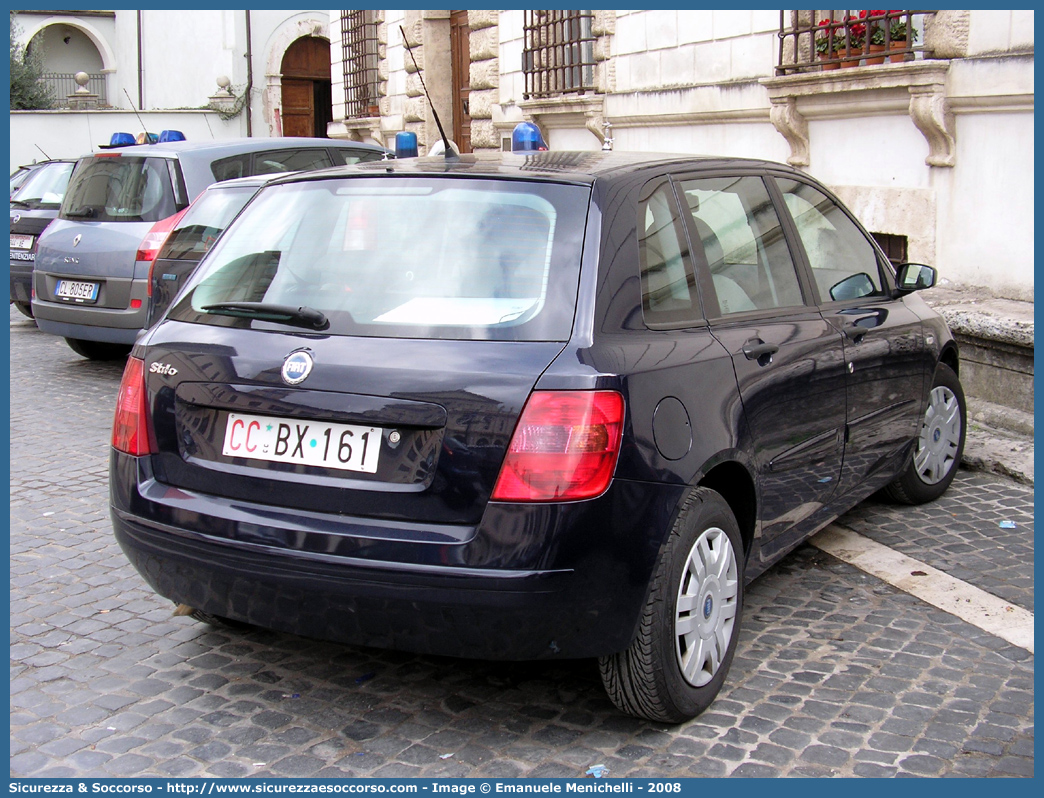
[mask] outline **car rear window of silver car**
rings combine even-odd
[[[266,188],[236,220],[204,262],[202,271],[170,317],[200,323],[273,329],[274,322],[229,317],[206,312],[205,307],[227,302],[250,302],[309,307],[324,313],[330,321],[330,333],[383,337],[488,338],[512,340],[566,340],[571,332],[589,187],[524,181],[395,177],[387,179],[362,178],[303,182]]]
[[[72,176],[60,212],[60,218],[74,221],[137,222],[155,222],[173,215],[178,209],[174,191],[169,159],[148,157],[114,156],[96,156],[80,160]]]

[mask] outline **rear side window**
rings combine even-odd
[[[310,148],[308,149],[289,149],[255,153],[254,174],[274,174],[295,171],[308,171],[329,167],[333,165],[327,150],[320,148]]]
[[[250,163],[251,153],[247,153],[229,157],[215,161],[211,165],[211,171],[216,181],[220,182],[250,175]]]
[[[694,281],[669,182],[663,182],[645,199],[639,203],[638,237],[644,314],[647,323],[693,321],[698,315]]]
[[[269,322],[208,313],[206,306],[224,302],[254,302],[320,309],[330,320],[330,333],[382,337],[516,340],[567,340],[572,327],[589,188],[533,182],[424,178],[352,179],[294,183],[265,188],[228,230],[170,317],[198,323],[280,329]]]
[[[188,210],[168,237],[157,258],[200,260],[223,230],[256,192],[257,187],[242,187],[244,188],[212,189],[204,193]]]
[[[173,215],[177,210],[171,175],[166,159],[122,156],[82,158],[73,173],[61,207],[60,218],[81,221],[106,221],[155,222]]]
[[[333,159],[331,159],[331,150],[320,147],[314,148],[289,148],[242,154],[225,158],[215,161],[211,164],[211,170],[217,182],[253,175],[276,174],[297,171],[310,171],[340,165],[380,159],[383,155],[378,152],[371,153],[359,150],[345,149],[333,149]]]
[[[383,158],[383,153],[374,151],[346,149],[340,149],[336,148],[331,150],[333,154],[335,165],[353,165],[357,163],[379,160]]]

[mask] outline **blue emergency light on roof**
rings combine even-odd
[[[162,130],[158,138],[159,143],[168,142],[185,141],[186,139],[185,135],[180,130]]]
[[[396,158],[418,157],[418,146],[416,133],[407,131],[396,133],[395,143]]]
[[[512,152],[541,151],[547,151],[548,147],[542,136],[538,127],[533,122],[522,122],[515,126],[512,135]]]
[[[135,136],[126,132],[115,132],[111,137],[108,147],[117,147],[130,146],[136,144]]]

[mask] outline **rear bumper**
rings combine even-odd
[[[123,344],[133,344],[139,334],[145,327],[148,310],[147,279],[126,281],[130,285],[121,287],[120,296],[127,295],[127,306],[120,308],[52,301],[51,297],[57,280],[55,276],[36,271],[33,277],[33,283],[36,289],[36,296],[32,301],[32,309],[39,328],[46,333],[85,340]],[[105,283],[98,302],[106,302],[106,289],[113,294],[118,293],[107,284],[120,282],[110,278]],[[141,301],[141,307],[131,308],[129,303],[135,299]],[[82,277],[83,281],[96,278]]]
[[[489,505],[480,524],[463,535],[460,528],[430,543],[410,525],[337,518],[349,534],[313,522],[309,531],[289,535],[278,508],[243,505],[156,485],[145,460],[113,452],[111,472],[112,519],[117,541],[136,569],[158,594],[207,612],[290,633],[347,643],[458,657],[510,660],[592,657],[626,649],[633,636],[659,549],[685,487],[617,481],[597,500],[559,505]],[[198,513],[209,504],[212,514]]]

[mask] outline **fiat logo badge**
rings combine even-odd
[[[284,382],[289,385],[296,385],[304,381],[309,375],[314,364],[313,357],[306,351],[301,350],[290,353],[285,359],[281,371],[281,375]]]
[[[72,246],[74,247],[78,245],[82,237],[82,234],[78,234],[73,238],[72,242]]]
[[[21,218],[20,214],[14,214],[11,219],[12,223],[17,223],[19,222]]]

